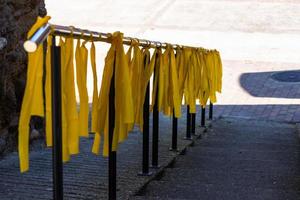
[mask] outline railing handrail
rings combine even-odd
[[[94,41],[100,41],[104,42],[111,43],[110,36],[113,34],[109,33],[104,33],[95,31],[91,31],[86,29],[81,29],[76,27],[70,26],[55,25],[48,23],[47,24],[38,29],[33,35],[32,37],[25,41],[23,46],[27,52],[34,52],[37,48],[37,46],[41,44],[50,34],[64,36],[71,36],[75,38],[80,38],[89,39],[93,38]],[[158,47],[165,48],[170,44],[174,49],[186,47],[187,48],[198,48],[205,49],[201,47],[195,47],[183,45],[173,44],[168,43],[164,42],[154,41],[144,39],[140,39],[132,37],[123,37],[123,44],[130,45],[133,40],[137,40],[139,44],[138,45],[143,47],[156,48]]]

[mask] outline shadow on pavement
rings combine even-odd
[[[255,97],[262,97],[281,98],[300,99],[300,70],[296,70],[294,71],[275,71],[263,72],[245,73],[240,76],[239,80],[241,87],[251,95]]]

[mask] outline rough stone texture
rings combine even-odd
[[[177,158],[175,164],[170,168],[166,169],[164,175],[158,180],[151,182],[144,191],[138,196],[132,199],[140,200],[145,199],[172,199],[176,200],[191,199],[214,200],[267,200],[300,199],[300,193],[299,150],[300,144],[295,129],[295,125],[259,120],[244,120],[240,118],[227,118],[213,122],[213,127],[203,139],[196,141],[194,146],[187,151],[186,155]]]
[[[38,15],[43,16],[47,13],[45,7],[43,0],[0,0],[0,37],[7,42],[0,51],[0,127],[0,140],[6,141],[0,143],[0,157],[3,143],[7,152],[14,149],[16,145],[17,127],[18,115],[25,86],[27,56],[23,48],[23,43],[26,38],[27,32],[35,21]]]
[[[1,37],[0,38],[0,50],[2,50],[7,44],[7,40],[5,38]]]

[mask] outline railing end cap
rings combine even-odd
[[[28,40],[26,41],[25,41],[23,45],[24,49],[28,52],[35,52],[37,48],[37,44],[29,40]]]

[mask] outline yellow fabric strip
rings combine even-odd
[[[183,49],[182,51],[179,47],[177,50],[176,48],[176,63],[178,74],[178,83],[180,99],[180,103],[182,103],[184,91],[184,85],[186,78],[187,73],[187,69],[188,69],[184,62],[184,56]]]
[[[165,82],[164,71],[163,59],[163,55],[161,51],[157,51],[158,55],[158,59],[157,60],[158,62],[156,66],[155,66],[158,70],[158,87],[157,85],[158,90],[157,95],[158,95],[157,102],[156,102],[158,107],[158,111],[162,111],[163,110],[163,106],[164,90],[165,89],[164,86]]]
[[[46,119],[46,143],[48,147],[51,147],[52,145],[52,102],[51,80],[52,76],[51,75],[51,52],[52,40],[52,36],[50,35],[47,40],[47,44],[46,63],[46,72],[45,89],[45,93]]]
[[[135,118],[134,122],[141,127],[140,120],[140,104],[142,100],[141,99],[141,91],[142,77],[144,69],[144,62],[143,57],[142,50],[139,48],[138,43],[133,43],[133,57],[131,65],[131,82],[132,96],[134,111],[134,118]]]
[[[159,101],[159,96],[161,96],[163,92],[159,93],[159,88],[160,70],[161,70],[160,68],[162,56],[161,48],[157,48],[155,52],[156,53],[152,55],[155,56],[154,67],[154,77],[152,93],[152,97],[150,111],[153,111],[154,106],[157,104],[158,108],[159,111],[161,107]],[[157,103],[156,101],[157,99]]]
[[[210,85],[209,94],[209,98],[212,103],[215,103],[217,101],[216,96],[216,86],[215,71],[214,60],[213,55],[211,51],[209,51],[206,55],[207,62],[207,66],[209,78],[209,87]]]
[[[61,36],[60,40],[59,45],[61,48],[61,77],[62,77],[61,81],[61,85],[62,105],[62,145],[63,161],[65,162],[69,161],[70,157],[70,154],[68,146],[67,123],[68,123],[66,109],[67,98],[66,91],[66,85],[65,78],[62,78],[65,76],[66,72],[66,49],[65,51],[66,46],[65,41],[64,42]]]
[[[188,73],[190,66],[190,60],[192,59],[190,59],[192,51],[190,48],[184,48],[183,51],[184,62],[184,66],[185,70],[184,68],[185,79],[183,85],[184,83],[184,90],[183,88],[184,94],[184,103],[187,105],[189,105],[189,93],[188,86],[189,80]]]
[[[160,67],[161,71],[159,72],[163,74],[160,74],[162,78],[162,81],[159,82],[159,84],[163,83],[161,87],[163,91],[161,100],[162,102],[161,106],[162,111],[165,115],[170,116],[171,114],[170,105],[169,107],[170,98],[169,85],[170,85],[169,81],[170,71],[170,62],[169,55],[171,50],[169,46],[168,46],[164,52],[162,56],[162,58]]]
[[[78,39],[77,42],[76,50],[75,54],[76,66],[76,76],[78,91],[79,92],[80,104],[78,120],[79,124],[79,135],[81,136],[88,137],[88,115],[89,109],[88,102],[88,98],[87,85],[86,87],[87,81],[87,67],[88,51],[86,47],[85,48],[85,43],[84,41],[80,47],[80,39]]]
[[[186,51],[184,51],[185,55],[185,66],[187,66],[187,72],[184,88],[184,92],[185,104],[190,106],[190,113],[195,113],[196,111],[196,105],[195,86],[195,50],[193,49],[186,49]]]
[[[43,95],[42,89],[43,67],[43,47],[41,44],[36,51],[28,54],[28,64],[27,79],[25,91],[23,99],[19,122],[19,132],[18,143],[19,147],[20,167],[21,172],[26,172],[29,168],[29,127],[30,119],[32,115],[40,116],[44,116]]]
[[[96,133],[97,131],[97,123],[98,119],[97,115],[98,115],[97,109],[98,105],[98,87],[97,83],[98,83],[96,65],[96,58],[95,51],[96,53],[94,42],[92,42],[90,52],[90,59],[92,68],[93,76],[93,99],[92,104],[91,125],[91,132]]]
[[[79,151],[79,125],[77,107],[75,93],[74,69],[73,61],[74,57],[73,53],[74,49],[73,38],[66,38],[64,43],[62,39],[60,41],[61,50],[62,76],[62,99],[63,103],[62,107],[63,117],[63,155],[64,161],[69,161],[69,154],[77,154]]]
[[[170,74],[170,90],[169,88],[170,93],[169,97],[171,98],[170,107],[171,112],[173,112],[174,109],[174,115],[176,118],[180,118],[181,116],[181,102],[179,90],[179,82],[178,78],[176,62],[175,55],[173,49],[170,51],[169,58],[170,56],[170,61],[169,66],[170,64],[170,69],[168,73]]]
[[[23,172],[27,171],[29,168],[29,127],[30,119],[32,115],[40,116],[44,116],[44,112],[43,91],[42,86],[43,88],[43,45],[39,45],[36,51],[32,53],[28,53],[27,79],[21,109],[18,129],[19,133],[18,138],[18,144],[20,167],[20,171]],[[29,39],[35,31],[46,23],[47,23],[50,18],[49,16],[43,17],[45,18],[38,17],[35,23],[29,31],[27,35]]]
[[[199,95],[200,104],[203,108],[204,107],[206,106],[209,95],[209,82],[208,73],[205,56],[205,51],[204,53],[201,49],[198,53],[198,57],[199,61],[201,64],[201,72],[200,77],[201,82],[200,83],[201,85],[198,96]]]
[[[132,89],[128,86],[131,84],[130,79],[130,74],[128,65],[128,61],[124,52],[123,43],[123,34],[119,32],[115,32],[113,35],[112,45],[116,45],[115,54],[115,91],[116,89],[115,98],[116,117],[115,124],[115,128],[112,147],[112,150],[115,151],[117,150],[117,143],[123,141],[119,139],[121,134],[127,134],[126,132],[128,125],[134,123],[134,111],[132,95]]]
[[[104,156],[108,156],[108,132],[107,127],[108,119],[107,121],[108,115],[108,105],[109,101],[108,100],[109,97],[110,81],[112,77],[115,53],[115,45],[112,45],[107,54],[105,60],[105,65],[103,70],[101,86],[99,95],[98,100],[98,105],[97,112],[98,114],[97,129],[92,149],[92,152],[99,155],[101,138],[102,134],[103,134],[104,141],[103,148],[103,154]]]
[[[140,112],[139,117],[140,117],[139,122],[140,129],[143,133],[143,123],[144,125],[143,116],[143,111],[145,99],[146,92],[147,86],[153,73],[154,69],[156,54],[156,50],[155,50],[151,59],[150,58],[150,53],[149,48],[145,48],[144,50],[143,48],[143,59],[145,62],[144,61],[143,73],[141,79],[141,83],[140,102],[138,110],[139,114]]]
[[[65,70],[63,76],[62,76],[65,81],[66,85],[65,83],[66,105],[65,103],[67,118],[67,127],[68,145],[70,154],[77,154],[79,151],[79,125],[76,99],[75,92],[74,70],[74,63],[73,65],[74,55],[73,38],[66,38],[65,45],[66,43],[65,50],[66,63]]]
[[[223,71],[222,73],[223,70],[222,67],[222,63],[220,55],[221,54],[217,51],[214,52],[216,62],[217,64],[217,90],[220,94],[222,91],[222,79],[223,73],[222,75]]]

